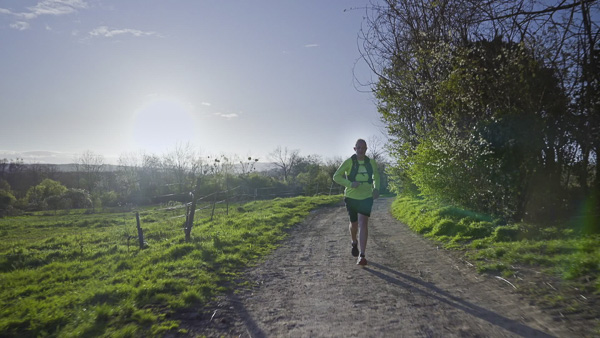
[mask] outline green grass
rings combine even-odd
[[[147,248],[140,250],[138,245],[135,215],[131,213],[107,214],[88,214],[76,211],[69,214],[37,213],[32,215],[0,219],[0,286],[0,337],[54,336],[67,337],[95,336],[116,337],[158,336],[179,330],[178,323],[169,319],[169,315],[181,309],[197,308],[219,293],[224,292],[243,267],[254,264],[276,247],[286,235],[286,229],[302,221],[312,209],[340,202],[340,196],[302,197],[253,202],[242,205],[230,206],[229,215],[220,214],[211,222],[207,213],[197,215],[190,242],[184,241],[183,224],[184,218],[173,218],[173,211],[148,209],[139,212]]]
[[[589,323],[590,335],[600,334],[600,326],[596,304],[600,298],[600,234],[592,234],[575,221],[571,224],[530,224],[522,223],[506,225],[500,220],[452,207],[445,206],[423,199],[403,196],[397,198],[392,205],[392,212],[395,217],[406,224],[416,232],[441,244],[447,248],[464,251],[465,259],[474,264],[478,272],[491,274],[510,280],[517,289],[547,311],[558,317],[569,316],[573,319]]]
[[[480,272],[492,272],[499,275],[510,276],[514,265],[532,266],[541,268],[544,272],[567,282],[580,282],[575,286],[600,295],[600,234],[591,235],[578,231],[576,226],[566,225],[536,225],[523,223],[506,225],[500,220],[493,219],[488,216],[474,213],[458,208],[440,205],[424,199],[404,196],[396,199],[392,206],[392,212],[396,218],[404,222],[415,231],[427,237],[442,243],[448,248],[465,250],[470,261],[474,263]]]

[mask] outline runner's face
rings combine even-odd
[[[365,156],[367,150],[367,146],[366,143],[362,142],[357,142],[354,148],[354,149],[357,155],[357,156],[361,158]]]

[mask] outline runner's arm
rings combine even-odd
[[[351,188],[352,184],[353,183],[346,178],[346,173],[349,173],[351,169],[352,165],[352,159],[347,159],[347,160],[343,162],[334,174],[333,176],[333,180],[337,183],[347,188]]]
[[[371,164],[373,169],[373,178],[374,190],[375,188],[378,192],[380,189],[380,177],[377,165],[375,161],[373,160],[371,160]]]

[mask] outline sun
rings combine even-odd
[[[192,114],[190,106],[177,99],[164,97],[166,98],[155,98],[143,104],[135,113],[132,120],[131,144],[133,149],[143,150],[152,153],[162,153],[173,147],[178,143],[193,142],[195,137],[194,132],[195,120]]]

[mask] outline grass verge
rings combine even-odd
[[[521,223],[508,225],[489,216],[450,206],[445,206],[423,199],[406,196],[398,196],[392,205],[392,214],[416,232],[442,244],[445,248],[463,251],[466,260],[474,265],[479,272],[491,274],[509,280],[519,291],[528,295],[538,304],[559,317],[568,316],[593,323],[593,334],[600,334],[600,234],[586,234],[583,226],[574,221],[569,224],[539,225]]]
[[[40,214],[0,219],[0,286],[0,337],[80,337],[85,336],[130,337],[163,336],[166,332],[179,332],[179,323],[169,317],[174,311],[200,307],[217,294],[224,291],[228,281],[232,281],[243,267],[253,264],[276,247],[286,235],[285,229],[302,221],[313,208],[339,203],[340,196],[302,197],[253,202],[229,207],[229,215],[220,216],[211,222],[206,218],[196,220],[190,243],[184,241],[183,219],[174,217],[169,210],[150,209],[139,212],[147,246],[142,251],[137,244],[136,218],[132,213],[109,214],[71,213],[66,215]]]

